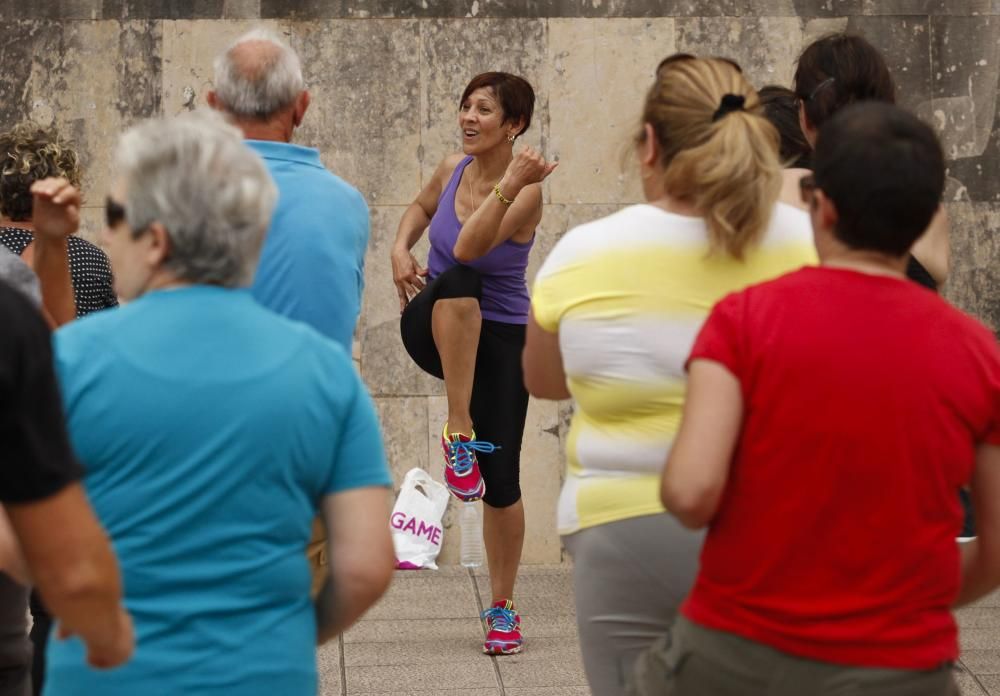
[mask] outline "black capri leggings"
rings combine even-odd
[[[478,439],[492,443],[500,448],[491,453],[477,453],[480,470],[486,484],[485,503],[496,508],[508,507],[520,500],[519,471],[520,452],[528,403],[528,395],[524,385],[521,356],[525,340],[525,326],[483,319],[481,328],[470,407],[470,412]],[[443,379],[441,361],[432,335],[432,313],[436,300],[471,297],[481,301],[482,287],[480,274],[468,266],[456,265],[440,274],[409,302],[402,315],[400,324],[402,340],[406,350],[419,367],[431,375]]]

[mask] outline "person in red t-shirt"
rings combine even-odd
[[[672,631],[638,661],[632,687],[635,694],[814,696],[845,693],[928,695],[958,694],[950,669],[958,654],[957,631],[950,609],[984,595],[1000,584],[1000,350],[991,332],[929,291],[905,280],[907,254],[936,211],[945,180],[942,150],[931,128],[896,106],[869,102],[845,108],[821,129],[812,176],[803,179],[802,194],[809,202],[820,264],[725,297],[713,310],[692,349],[683,422],[663,474],[661,495],[666,508],[689,528],[708,527],[698,578]],[[954,537],[963,513],[954,490],[970,482],[979,525],[979,539],[959,547]]]

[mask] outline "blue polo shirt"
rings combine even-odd
[[[306,549],[313,519],[324,496],[362,487],[391,485],[374,407],[347,353],[309,327],[264,310],[247,291],[195,286],[150,292],[124,307],[83,317],[55,333],[55,358],[71,440],[86,473],[83,482],[96,514],[110,537],[121,566],[126,606],[135,624],[137,650],[126,666],[106,672],[89,668],[79,639],[49,641],[45,693],[62,696],[232,696],[316,696],[315,622]]]
[[[252,292],[258,302],[277,313],[306,323],[351,351],[353,335],[360,312],[364,277],[364,259],[370,230],[368,207],[360,192],[325,168],[316,149],[280,142],[248,140],[247,144],[262,157],[279,191],[279,198],[263,248]]]

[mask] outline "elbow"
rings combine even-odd
[[[62,613],[62,608],[84,605],[99,597],[107,597],[117,602],[120,598],[120,584],[117,579],[96,564],[87,562],[64,568],[55,568],[48,570],[38,570],[34,575],[40,593],[47,603],[52,606],[55,614]]]
[[[696,530],[706,527],[714,517],[717,507],[718,496],[709,491],[697,490],[684,490],[671,484],[669,480],[665,479],[661,491],[661,501],[667,511],[671,514],[686,528]]]
[[[464,245],[461,239],[453,246],[452,253],[457,262],[462,264],[466,264],[476,260],[481,256],[477,254],[465,244]]]

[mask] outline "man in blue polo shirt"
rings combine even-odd
[[[220,111],[243,132],[249,146],[262,157],[280,193],[261,253],[252,289],[253,297],[262,305],[286,317],[302,321],[345,348],[350,356],[362,298],[364,257],[369,235],[368,207],[360,192],[325,168],[316,149],[290,143],[295,128],[300,126],[310,103],[297,54],[276,35],[257,28],[239,38],[215,60],[215,88],[206,95],[209,105]],[[313,590],[318,590],[325,578],[325,528],[317,517],[307,552],[313,572]]]
[[[244,134],[249,145],[262,157],[278,188],[280,197],[262,251],[252,291],[259,303],[280,314],[307,323],[351,352],[354,329],[360,312],[364,258],[369,235],[368,207],[359,191],[323,167],[318,150],[290,143],[294,129],[301,124],[310,103],[297,54],[276,36],[259,28],[242,36],[215,60],[215,89],[208,94],[209,105],[223,112]]]

